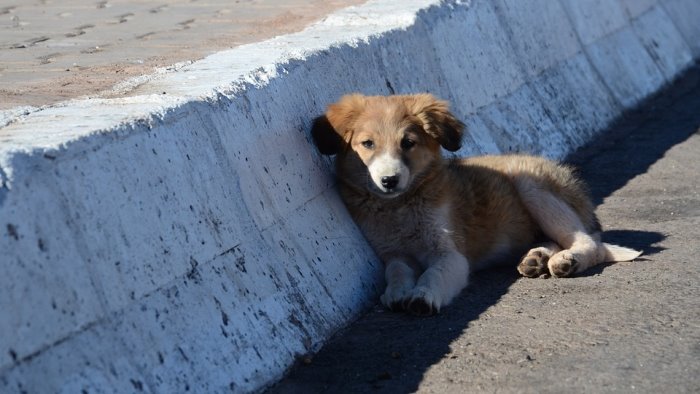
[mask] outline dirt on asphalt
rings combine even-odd
[[[600,265],[570,279],[529,279],[519,277],[514,267],[474,273],[467,290],[438,316],[419,318],[385,311],[378,306],[330,340],[318,354],[303,358],[284,381],[270,389],[269,393],[468,393],[473,392],[566,393],[589,392],[700,393],[700,264],[698,260],[700,227],[700,71],[696,67],[666,90],[625,116],[603,136],[574,154],[568,160],[576,165],[591,187],[604,231],[604,240],[644,250],[644,256],[633,262]]]

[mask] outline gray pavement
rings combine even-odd
[[[391,393],[411,392],[434,393],[505,392],[545,393],[576,392],[700,392],[700,264],[697,259],[700,230],[700,96],[699,71],[695,69],[667,90],[621,120],[603,137],[570,157],[591,186],[605,233],[604,240],[645,250],[643,257],[633,262],[602,265],[571,279],[527,279],[518,277],[515,268],[484,271],[473,275],[470,287],[440,315],[428,319],[387,312],[377,307],[330,341],[317,355],[303,357],[286,379],[271,389],[270,393],[305,393],[316,392],[349,393],[368,392]]]
[[[214,52],[300,30],[336,9],[365,2],[361,0],[207,0],[170,0],[163,2],[128,0],[117,1],[107,0],[16,1],[0,0],[0,110],[26,105],[38,106],[87,95],[106,95],[113,85],[128,78],[153,72],[154,67],[167,67],[177,63],[196,60]]]

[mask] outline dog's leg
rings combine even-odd
[[[392,259],[387,262],[385,270],[385,277],[387,284],[386,290],[380,298],[383,305],[390,309],[395,311],[404,309],[402,303],[410,297],[411,292],[415,286],[416,282],[416,274],[413,268],[400,259]]]
[[[605,257],[598,251],[603,249],[598,237],[587,233],[582,222],[574,210],[564,201],[552,193],[539,186],[535,181],[528,177],[516,177],[515,183],[523,202],[532,216],[547,236],[564,249],[550,257],[547,264],[551,274],[556,277],[565,277],[584,270],[602,262]]]
[[[528,251],[521,261],[517,268],[521,275],[528,277],[538,277],[541,275],[550,273],[549,272],[547,264],[550,258],[555,254],[561,251],[559,245],[553,242],[547,242]]]
[[[429,266],[423,274],[419,278],[416,286],[411,293],[410,297],[405,304],[405,308],[412,313],[418,315],[431,315],[438,312],[442,306],[446,305],[465,288],[468,282],[469,268],[467,259],[461,254],[455,250],[450,250],[430,261]]]

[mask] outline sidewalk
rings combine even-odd
[[[19,106],[39,106],[86,95],[108,96],[112,86],[128,78],[150,73],[157,67],[167,67],[177,63],[194,61],[214,52],[300,30],[337,9],[365,2],[361,0],[304,1],[300,0],[206,1],[178,0],[163,2],[94,0],[90,1],[70,0],[66,1],[25,3],[0,0],[0,111]]]
[[[697,312],[700,295],[700,267],[697,256],[700,233],[700,112],[699,73],[697,69],[672,90],[630,114],[627,120],[571,157],[591,186],[607,241],[644,250],[643,257],[634,262],[603,265],[572,279],[521,279],[514,268],[481,272],[473,276],[470,286],[455,303],[434,318],[418,318],[387,312],[378,307],[332,340],[318,355],[307,359],[269,393],[403,393],[416,391],[420,393],[510,392],[527,393],[630,392],[654,393],[665,392],[683,393],[700,391],[700,319]]]

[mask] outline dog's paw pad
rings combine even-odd
[[[417,288],[414,289],[410,298],[406,299],[403,305],[404,309],[408,312],[418,316],[429,316],[438,313],[440,308],[440,303],[437,297],[427,288]]]
[[[549,263],[549,269],[553,277],[566,277],[571,275],[575,273],[578,263],[575,257],[570,253],[563,252],[553,256]]]
[[[550,257],[539,251],[531,251],[523,258],[518,266],[518,270],[523,276],[530,277],[538,277],[544,274],[548,273],[547,263]]]
[[[407,307],[407,311],[415,315],[420,316],[428,316],[432,315],[437,312],[430,303],[425,300],[421,298],[414,298],[409,301]]]

